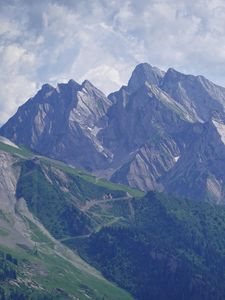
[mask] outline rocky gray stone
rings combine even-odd
[[[214,84],[202,76],[185,75],[171,68],[166,72],[145,63],[137,66],[133,72],[127,86],[122,86],[120,90],[111,94],[107,97],[88,81],[84,81],[81,85],[72,80],[65,84],[60,84],[55,88],[47,84],[32,98],[18,109],[17,113],[1,128],[0,133],[17,144],[23,144],[42,154],[61,160],[117,182],[124,183],[145,190],[157,190],[196,199],[206,199],[220,203],[224,201],[224,188],[225,178],[222,171],[225,152],[225,89]]]

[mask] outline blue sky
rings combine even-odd
[[[0,68],[0,124],[4,122],[16,111],[17,107],[23,103],[37,91],[43,83],[49,82],[54,85],[58,82],[65,82],[72,78],[79,82],[88,79],[107,94],[119,88],[121,84],[126,84],[135,65],[141,62],[148,62],[165,70],[170,67],[185,73],[202,74],[211,80],[225,87],[225,0],[219,0],[86,0],[0,0]]]

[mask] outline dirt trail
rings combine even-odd
[[[79,209],[84,212],[88,210],[95,205],[104,204],[110,202],[125,200],[130,200],[133,198],[128,196],[126,197],[122,197],[109,199],[93,200],[88,201],[84,206]]]

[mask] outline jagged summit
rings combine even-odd
[[[75,86],[79,85],[80,87],[79,83],[77,83],[74,79],[70,79],[68,82],[68,85]]]
[[[36,93],[42,93],[42,95],[47,93],[50,92],[56,91],[59,93],[63,92],[61,93],[70,92],[68,91],[75,92],[83,90],[81,89],[86,89],[86,91],[91,92],[102,93],[100,94],[104,95],[101,91],[94,86],[89,80],[85,80],[80,84],[73,79],[71,79],[66,83],[58,83],[56,87],[52,86],[52,85],[47,83],[42,85],[41,89]]]
[[[147,81],[150,83],[157,85],[159,85],[160,82],[163,77],[165,72],[161,70],[156,67],[152,67],[150,64],[146,63],[142,63],[138,65],[135,68],[129,81],[127,87],[130,93],[136,90]]]
[[[41,91],[46,92],[51,90],[55,88],[51,85],[47,83],[45,84],[43,84],[41,88]]]
[[[178,79],[182,79],[190,75],[186,75],[178,71],[173,68],[169,68],[166,72],[162,81],[163,82],[169,80]]]
[[[96,88],[87,80],[80,85],[75,80],[71,80],[67,83],[61,83],[55,88],[48,84],[43,85],[36,95],[19,108],[18,112],[1,128],[3,135],[15,141],[20,141],[19,144],[23,144],[41,153],[64,160],[80,167],[84,166],[90,170],[104,164],[107,160],[110,154],[105,150],[96,136],[101,127],[105,125],[106,120],[105,115],[111,103],[103,93]],[[89,152],[88,157],[85,148]],[[12,122],[14,124],[11,129]]]
[[[71,88],[76,90],[80,88],[81,87],[79,83],[72,79],[70,79],[67,84],[67,86],[69,86]]]
[[[69,91],[74,92],[75,92],[81,89],[81,85],[79,83],[72,79],[71,79],[66,83],[58,83],[56,87],[56,89],[58,93],[63,92]]]
[[[160,88],[170,95],[175,101],[179,103],[197,120],[201,122],[209,121],[215,113],[220,112],[225,112],[225,89],[209,81],[209,80],[202,76],[187,75],[170,68],[166,73],[162,81],[161,80]]]
[[[139,63],[135,68],[132,73],[131,77],[128,82],[127,86],[123,85],[119,90],[113,93],[110,93],[108,97],[113,103],[117,103],[117,99],[125,98],[127,94],[131,94],[137,91],[141,87],[145,88],[145,83],[157,85],[157,86],[160,84],[165,72],[156,67],[154,67],[147,63]]]
[[[127,85],[107,97],[91,83],[87,80],[80,84],[73,80],[60,84],[55,88],[47,84],[32,98],[18,109],[17,113],[0,129],[0,134],[8,138],[17,144],[23,144],[42,154],[55,158],[85,169],[106,178],[146,190],[153,189],[160,191],[164,190],[171,192],[170,186],[174,187],[172,192],[178,195],[199,199],[199,185],[202,190],[201,198],[207,197],[218,202],[225,200],[225,176],[221,173],[220,166],[225,154],[225,89],[214,84],[202,76],[185,75],[171,68],[165,72],[147,63],[143,63],[136,66]],[[204,135],[201,129],[205,123],[209,124],[208,133]],[[183,177],[185,181],[183,186],[180,182]],[[178,190],[178,185],[184,187]],[[198,176],[200,181],[195,181]]]
[[[200,78],[205,79],[204,77],[200,75],[196,76],[191,74],[185,74],[181,72],[180,72],[173,68],[169,68],[166,72],[164,76],[162,81],[161,82],[161,86],[163,86],[165,82],[167,82],[172,81],[170,82],[177,81],[186,81],[193,82],[199,80]]]
[[[88,80],[84,80],[81,85],[83,87],[87,89],[92,89],[96,87]]]
[[[90,81],[86,80],[81,84],[81,90],[84,90],[89,94],[96,99],[101,98],[105,98],[106,100],[106,98],[105,94],[93,85]]]

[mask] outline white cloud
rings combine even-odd
[[[121,82],[121,77],[119,72],[118,69],[107,65],[99,65],[99,66],[90,70],[82,76],[79,80],[79,81],[83,81],[87,78],[97,87],[101,90],[109,90],[111,89],[116,90],[120,88]]]
[[[27,52],[27,50],[15,44],[13,44],[6,46],[0,46],[0,70],[1,68],[0,79],[1,84],[0,93],[0,121],[6,120],[15,110],[19,105],[23,103],[26,98],[31,96],[35,91],[37,87],[35,82],[29,77],[28,73],[30,69],[36,67],[36,62],[34,54]]]
[[[166,69],[171,66],[181,71],[196,74],[203,74],[210,79],[225,85],[225,4],[224,0],[138,0],[95,0],[91,1],[55,0],[38,1],[32,0],[9,0],[8,2],[0,0],[0,53],[1,57],[0,92],[0,123],[4,122],[10,115],[16,111],[18,105],[34,94],[37,87],[46,82],[54,83],[62,81],[66,81],[72,78],[81,82],[86,78],[107,93],[112,91],[128,81],[131,72],[137,63],[146,61],[161,68]]]

